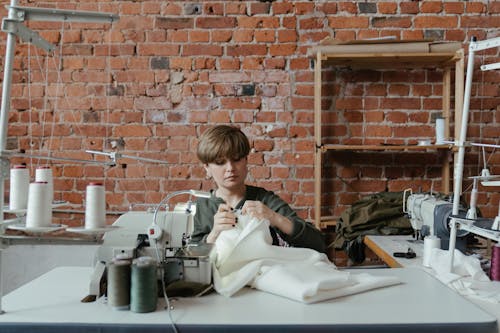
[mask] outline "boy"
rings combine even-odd
[[[238,128],[226,125],[217,125],[205,131],[200,138],[196,155],[203,164],[208,177],[212,177],[216,185],[216,189],[211,191],[212,195],[210,198],[198,198],[196,204],[196,213],[194,219],[194,230],[192,234],[192,242],[214,243],[222,231],[232,229],[237,222],[235,209],[241,209],[241,213],[261,220],[265,219],[270,222],[270,229],[274,245],[301,247],[311,248],[320,252],[325,252],[325,246],[321,232],[312,225],[306,222],[297,215],[286,202],[272,192],[260,187],[251,186],[245,184],[247,173],[247,158],[250,151],[250,144],[245,134]]]

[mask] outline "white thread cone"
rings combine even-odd
[[[30,180],[29,174],[29,170],[23,165],[15,165],[10,171],[10,180],[9,203],[9,208],[12,210],[26,209],[27,207],[29,186]]]
[[[47,182],[48,184],[48,194],[50,198],[50,204],[51,206],[54,198],[54,196],[53,173],[51,168],[47,166],[41,166],[36,169],[35,174],[35,182]]]
[[[105,227],[106,223],[106,214],[105,210],[106,206],[105,197],[105,190],[103,184],[99,183],[90,183],[86,188],[86,194],[85,217],[85,229],[94,229],[101,228]]]
[[[50,189],[47,182],[34,182],[29,185],[29,191],[27,207],[26,222],[26,228],[50,227],[52,223],[52,209],[48,194]]]
[[[432,266],[431,265],[431,259],[432,249],[436,248],[440,249],[441,247],[441,241],[438,237],[430,235],[425,237],[424,240],[423,262],[423,266],[428,267]]]
[[[443,118],[436,118],[435,133],[436,136],[435,143],[437,145],[443,144],[445,139],[445,119]]]

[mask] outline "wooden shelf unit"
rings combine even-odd
[[[335,46],[318,46],[311,49],[309,54],[315,56],[314,89],[314,124],[315,148],[314,169],[315,189],[314,218],[316,227],[323,229],[336,223],[330,216],[327,220],[321,216],[322,174],[323,153],[329,150],[360,151],[421,151],[442,150],[453,151],[453,145],[428,145],[424,146],[414,145],[347,145],[325,144],[322,139],[322,110],[321,106],[322,94],[322,73],[323,65],[338,67],[349,67],[355,69],[439,69],[443,70],[442,87],[442,115],[445,120],[445,138],[451,137],[449,131],[450,126],[451,84],[451,69],[455,69],[455,87],[454,138],[458,137],[462,117],[464,86],[464,54],[462,48],[452,51],[434,53],[430,52],[360,52],[338,53],[334,51]],[[450,193],[450,162],[445,158],[442,164],[442,192]],[[359,45],[361,51],[364,45]]]

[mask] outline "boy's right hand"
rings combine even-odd
[[[214,216],[214,224],[212,230],[207,237],[207,243],[214,243],[221,232],[225,230],[229,230],[235,227],[235,225],[237,222],[237,218],[233,208],[226,204],[223,203],[219,205],[217,213]]]

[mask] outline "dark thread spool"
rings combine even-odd
[[[107,275],[108,275],[107,294],[108,305],[117,310],[128,310],[130,306],[130,291],[131,269],[131,264],[130,260],[118,260],[114,259],[108,266],[108,270]]]
[[[491,264],[490,271],[490,279],[493,281],[500,281],[500,244],[496,243],[492,248]]]
[[[131,311],[141,313],[156,311],[158,297],[157,276],[157,270],[156,263],[151,257],[141,257],[134,260],[132,264],[131,277],[131,284],[130,293],[131,297],[130,302],[130,307]]]

